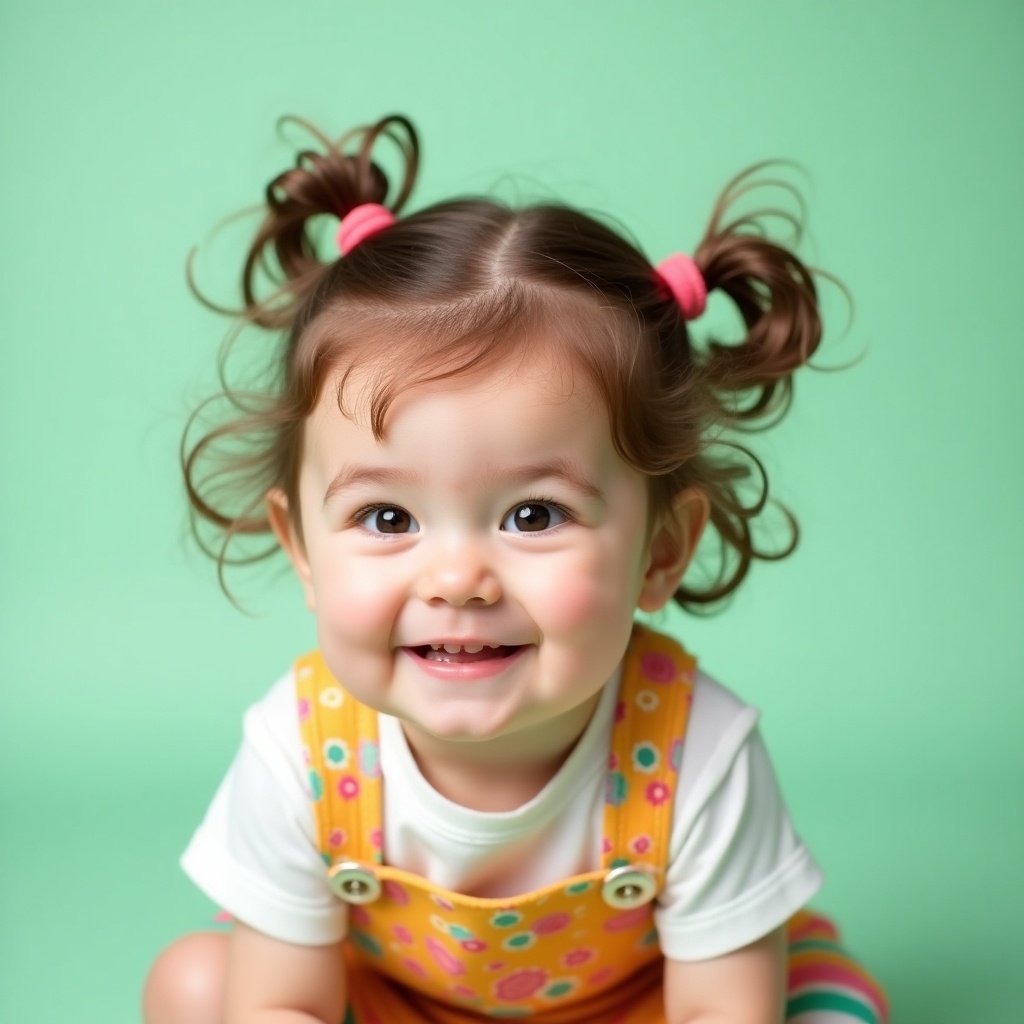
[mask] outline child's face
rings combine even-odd
[[[556,365],[533,361],[402,393],[390,410],[385,439],[375,440],[358,399],[359,380],[348,383],[345,400],[353,419],[340,412],[332,380],[307,423],[299,488],[303,542],[289,529],[281,495],[270,494],[271,517],[304,585],[325,659],[334,674],[359,700],[405,721],[407,732],[443,742],[486,742],[531,728],[531,738],[570,742],[582,728],[581,714],[611,676],[627,644],[635,607],[659,608],[673,592],[686,561],[660,528],[649,529],[646,480],[615,453],[604,407],[591,391]]]

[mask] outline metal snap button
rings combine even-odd
[[[639,907],[651,901],[656,894],[657,883],[652,871],[643,867],[632,865],[624,865],[610,871],[605,877],[602,887],[602,897],[607,904],[617,909],[631,909]]]
[[[330,885],[336,896],[349,903],[358,905],[370,903],[378,899],[381,893],[381,884],[372,869],[356,862],[342,862],[333,866],[329,872]]]

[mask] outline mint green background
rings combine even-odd
[[[241,588],[254,617],[233,610],[188,541],[174,452],[189,405],[210,386],[223,324],[186,295],[183,258],[220,217],[252,201],[288,157],[272,126],[277,114],[299,112],[336,132],[394,109],[410,113],[423,131],[426,163],[416,203],[491,186],[510,173],[525,192],[554,194],[620,217],[654,258],[696,242],[715,191],[738,168],[767,156],[792,156],[810,168],[811,259],[841,275],[857,300],[854,327],[840,338],[844,308],[834,300],[832,365],[865,355],[845,373],[806,375],[792,417],[761,446],[778,489],[804,523],[804,544],[788,563],[758,569],[724,616],[674,625],[716,674],[758,706],[795,819],[829,875],[819,903],[841,919],[849,942],[883,977],[903,1024],[1020,1021],[1024,836],[1021,725],[1024,702],[1021,342],[1023,10],[1018,2],[660,2],[376,3],[244,1],[21,3],[0,10],[2,269],[0,280],[4,525],[0,538],[0,787],[0,1019],[115,1023],[137,1020],[137,992],[148,961],[171,936],[205,923],[211,910],[177,870],[176,859],[237,743],[240,712],[312,637],[296,588],[281,572],[260,572]],[[229,233],[200,266],[209,282],[228,282],[240,237]]]

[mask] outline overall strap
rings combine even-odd
[[[637,624],[624,660],[606,781],[602,861],[605,870],[628,864],[648,866],[659,878],[667,861],[673,806],[697,663],[675,640]],[[309,793],[316,819],[318,847],[327,865],[349,860],[365,863],[382,862],[381,782],[376,712],[351,697],[331,674],[318,651],[299,658],[295,665],[295,683],[302,743],[309,775]]]
[[[382,859],[381,783],[376,712],[357,701],[343,689],[328,669],[320,653],[316,651],[299,658],[294,665],[295,683],[301,739],[308,772],[309,795],[314,809],[317,831],[317,846],[328,867],[340,861],[380,863]]]
[[[608,870],[630,865],[650,870],[659,884],[668,860],[668,848],[678,776],[692,696],[696,662],[675,640],[637,623],[624,662],[612,736],[604,815],[603,867]]]

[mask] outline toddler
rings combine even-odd
[[[228,392],[236,415],[184,446],[184,469],[196,523],[220,530],[219,565],[233,539],[271,533],[292,563],[315,621],[318,640],[246,714],[242,745],[182,860],[188,876],[231,916],[230,934],[191,934],[166,949],[150,972],[144,997],[147,1024],[456,1024],[529,1018],[549,1024],[861,1024],[888,1020],[883,993],[839,947],[830,922],[803,909],[820,885],[819,869],[791,825],[751,708],[703,672],[678,642],[634,621],[674,600],[689,609],[722,599],[741,583],[753,560],[781,554],[760,549],[752,529],[768,488],[758,461],[722,433],[768,427],[786,410],[793,374],[816,351],[822,331],[813,273],[789,250],[768,240],[733,204],[757,182],[752,169],[726,186],[693,257],[675,253],[655,266],[630,242],[589,215],[558,203],[512,208],[487,199],[457,199],[404,215],[418,166],[418,139],[408,120],[396,115],[305,152],[267,187],[266,212],[244,264],[242,322],[278,332],[277,376],[263,394]],[[714,289],[733,302],[743,337],[695,344],[689,329]],[[718,538],[718,573],[701,585],[683,579],[704,531]],[[395,190],[373,154],[382,141],[398,146],[403,172]],[[325,216],[335,219],[337,253],[323,261],[315,239]],[[760,476],[760,500],[743,498],[753,466]],[[263,269],[278,277],[270,295],[259,294]]]

